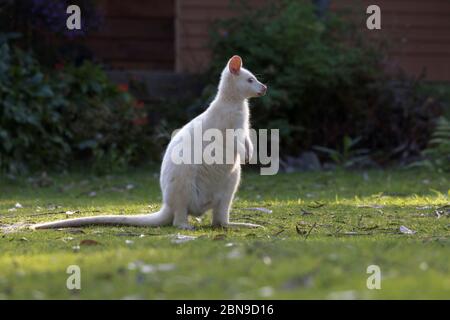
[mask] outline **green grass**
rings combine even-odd
[[[193,220],[196,231],[181,231],[174,228],[93,227],[67,230],[33,231],[19,227],[26,224],[65,218],[65,211],[75,211],[72,217],[111,213],[128,214],[154,211],[159,208],[161,199],[157,175],[154,170],[139,170],[107,177],[92,177],[86,174],[52,175],[49,179],[9,178],[0,176],[0,299],[50,299],[133,298],[166,299],[251,299],[255,298],[292,299],[313,299],[348,298],[364,299],[431,298],[448,299],[450,295],[450,273],[449,210],[444,208],[439,219],[435,213],[435,209],[449,204],[450,177],[419,171],[390,171],[302,173],[261,176],[246,171],[231,214],[233,220],[264,224],[265,229],[216,230],[209,227],[209,214],[201,221]],[[368,266],[373,264],[381,267],[382,281],[380,290],[369,290],[366,286]],[[81,290],[67,290],[68,265],[78,265],[81,269]],[[180,243],[172,242],[178,233],[198,237],[191,241]],[[398,232],[401,225],[417,232],[410,235]],[[269,208],[273,213],[245,210],[252,207]],[[79,245],[85,239],[98,241],[96,245]],[[10,211],[18,202],[24,207]]]

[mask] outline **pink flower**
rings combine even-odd
[[[59,63],[54,64],[54,69],[57,70],[61,70],[65,67],[64,63],[61,62]]]
[[[136,118],[132,120],[134,121],[132,121],[134,125],[139,126],[143,126],[147,124],[148,124],[148,117],[143,117],[141,118]]]
[[[129,91],[129,87],[128,84],[119,84],[118,86],[118,90],[121,92],[127,92]]]
[[[143,101],[138,101],[140,100],[136,101],[135,100],[134,107],[136,109],[143,109],[145,105]]]

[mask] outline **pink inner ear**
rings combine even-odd
[[[229,69],[232,74],[238,75],[240,70],[242,61],[240,57],[238,56],[233,56],[230,60],[229,65]]]
[[[239,69],[234,67],[230,66],[230,72],[233,74],[238,75],[239,73]]]

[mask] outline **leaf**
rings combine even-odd
[[[316,150],[327,154],[330,155],[330,156],[338,153],[337,151],[326,147],[319,146],[315,146],[312,148]]]
[[[326,205],[325,203],[317,202],[319,201],[314,201],[314,204],[312,205],[308,205],[309,208],[315,209],[320,208]]]
[[[302,235],[306,235],[307,233],[307,231],[302,229],[301,229],[299,224],[298,224],[295,226],[297,234]]]
[[[80,241],[80,246],[91,246],[100,245],[100,243],[98,241],[90,239],[85,239]]]
[[[195,236],[191,236],[187,235],[177,234],[172,240],[171,242],[174,243],[179,244],[183,243],[197,239],[197,237]]]
[[[141,237],[142,234],[138,233],[128,232],[125,232],[121,233],[116,233],[115,236],[124,237]]]
[[[242,258],[243,255],[241,250],[239,248],[235,248],[228,252],[226,256],[229,259],[238,259]]]
[[[59,228],[55,230],[59,231],[63,231],[71,234],[83,234],[85,233],[84,230],[75,228]]]
[[[258,211],[270,214],[272,213],[272,210],[266,208],[256,207],[253,207],[249,208],[244,208],[244,210],[247,210]]]
[[[51,86],[45,85],[44,85],[36,92],[35,96],[37,97],[48,98],[53,96],[54,94],[54,93],[50,87]]]
[[[307,274],[307,275],[300,276],[296,276],[287,280],[283,285],[282,283],[282,288],[285,290],[293,290],[299,288],[308,288],[313,286],[314,282],[313,276],[311,274]]]
[[[154,265],[150,264],[146,264],[141,261],[135,261],[128,264],[128,269],[131,270],[137,270],[144,274],[153,273],[158,271],[163,272],[171,271],[175,269],[177,265],[170,263]]]
[[[399,231],[404,234],[414,234],[417,232],[410,229],[405,226],[401,225],[403,226],[400,226]]]
[[[89,140],[86,140],[78,144],[78,148],[81,150],[88,149],[94,149],[96,148],[98,144],[97,140],[93,139]]]
[[[356,207],[361,208],[366,208],[381,209],[385,207],[381,205],[371,204],[369,205],[359,205]]]
[[[272,296],[274,292],[274,290],[273,288],[269,286],[265,286],[265,287],[260,288],[259,293],[260,296],[266,298]]]
[[[217,241],[218,240],[222,240],[226,239],[226,234],[217,234],[219,235],[215,235],[213,239],[213,240]]]

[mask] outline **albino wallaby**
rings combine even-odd
[[[177,227],[185,229],[193,229],[188,222],[188,215],[200,216],[212,208],[212,225],[219,227],[237,226],[260,227],[256,224],[229,222],[229,214],[232,201],[240,181],[241,169],[241,153],[235,152],[233,163],[219,164],[175,164],[171,155],[185,137],[194,135],[195,124],[200,124],[203,129],[217,129],[224,133],[228,129],[239,129],[244,132],[246,157],[251,158],[253,150],[252,143],[249,136],[249,109],[247,99],[254,97],[262,96],[266,93],[267,87],[256,79],[252,73],[242,67],[242,59],[235,54],[229,61],[222,73],[216,97],[205,111],[187,124],[172,138],[166,150],[161,167],[160,182],[163,199],[162,209],[155,213],[129,216],[109,215],[70,219],[34,225],[34,229],[74,227],[90,225],[162,226],[171,224]]]

